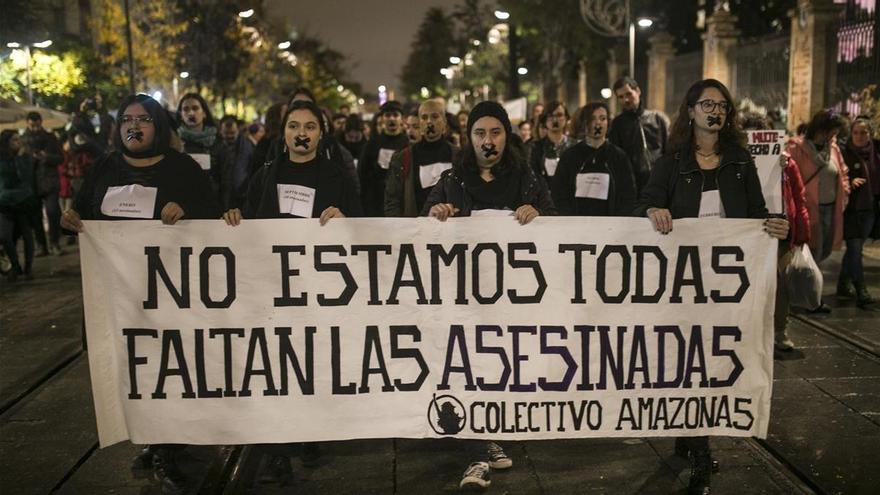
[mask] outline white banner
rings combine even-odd
[[[517,125],[527,118],[527,109],[528,105],[527,100],[524,96],[516,99],[504,101],[503,106],[508,114],[509,119],[513,125]]]
[[[782,178],[783,168],[780,162],[780,156],[784,148],[786,134],[784,130],[749,130],[748,135],[748,147],[756,165],[766,204],[769,213],[774,214],[783,213],[782,198]]]
[[[652,230],[646,218],[540,218],[523,227],[510,217],[449,219],[333,219],[323,228],[313,219],[247,220],[234,229],[218,221],[183,221],[172,227],[153,221],[86,222],[80,241],[90,369],[101,446],[129,439],[136,443],[236,444],[398,437],[441,437],[512,439],[696,435],[767,436],[772,378],[772,325],[777,243],[761,229],[761,220],[676,220],[674,233],[662,236]]]

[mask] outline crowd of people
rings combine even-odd
[[[270,106],[261,122],[246,123],[228,115],[216,121],[205,99],[197,93],[184,94],[173,113],[148,95],[131,95],[122,102],[113,120],[95,99],[86,100],[65,135],[43,130],[39,113],[30,114],[25,132],[3,131],[0,138],[0,233],[8,262],[7,280],[32,277],[35,242],[45,254],[62,254],[62,234],[83,231],[83,220],[155,219],[171,225],[182,219],[224,219],[230,228],[254,218],[318,218],[321,224],[343,217],[433,217],[442,222],[451,217],[486,215],[508,216],[525,225],[541,215],[647,217],[660,235],[670,233],[679,218],[761,218],[764,231],[780,242],[775,331],[776,351],[787,352],[795,347],[784,331],[789,310],[784,275],[793,249],[806,245],[820,263],[845,241],[846,247],[837,294],[867,308],[873,301],[865,283],[861,252],[866,241],[878,237],[880,182],[880,147],[869,119],[859,117],[849,123],[832,111],[819,111],[797,136],[791,137],[780,160],[784,215],[768,215],[755,164],[746,146],[744,128],[765,129],[770,125],[761,115],[740,115],[734,98],[721,82],[709,78],[691,85],[673,123],[663,113],[646,108],[638,82],[626,76],[612,86],[622,112],[614,117],[605,102],[592,102],[571,113],[562,101],[535,104],[530,118],[514,126],[502,105],[486,100],[453,116],[442,99],[429,99],[412,106],[388,100],[368,122],[345,106],[328,113],[305,87],[295,90],[287,101]],[[690,493],[709,493],[713,464],[707,436],[678,439],[675,452],[691,460]],[[185,482],[174,460],[181,446],[156,445],[145,448],[135,465],[154,469],[167,492],[179,491]],[[482,444],[470,454],[483,457],[467,467],[459,485],[464,489],[489,487],[488,472],[514,464],[497,443]],[[267,446],[266,481],[284,481],[292,473],[288,449]],[[316,443],[303,448],[311,459],[321,454]],[[23,242],[23,264],[15,243]],[[824,303],[811,311],[828,312]],[[718,228],[716,223],[706,222],[705,229]]]

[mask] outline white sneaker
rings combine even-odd
[[[501,446],[493,442],[489,442],[487,446],[488,464],[492,469],[501,470],[512,467],[512,460],[506,455]]]
[[[459,486],[461,490],[474,491],[479,491],[484,490],[490,486],[489,474],[490,468],[488,464],[484,462],[473,462],[464,473]]]

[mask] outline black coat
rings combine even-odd
[[[470,216],[474,201],[465,188],[464,179],[455,167],[444,172],[437,183],[433,188],[423,208],[421,215],[427,217],[433,205],[443,203],[450,203],[460,210],[455,216]],[[518,206],[529,204],[538,210],[541,215],[556,215],[557,213],[545,181],[537,177],[529,167],[525,166],[515,172],[510,172],[523,174],[521,178]]]
[[[631,216],[636,200],[635,181],[629,160],[625,153],[611,142],[607,141],[594,152],[595,165],[602,168],[610,177],[609,189],[607,202],[609,216]],[[562,155],[555,175],[551,181],[551,189],[553,200],[557,207],[560,215],[584,215],[585,213],[578,210],[578,201],[575,197],[576,187],[576,177],[586,165],[582,157],[586,155],[588,143],[582,142],[566,150]]]
[[[184,219],[219,219],[221,214],[219,205],[212,191],[210,182],[197,163],[189,156],[169,149],[163,159],[155,165],[157,172],[152,186],[158,189],[153,219],[159,219],[162,210],[168,202],[176,202],[184,211]],[[127,185],[123,171],[126,165],[120,152],[114,152],[106,155],[88,171],[82,188],[75,199],[74,208],[84,220],[119,220],[123,218],[108,217],[101,212],[101,207],[105,194],[110,187]]]
[[[669,209],[673,218],[695,218],[699,216],[700,204],[702,196],[704,176],[699,168],[692,149],[662,156],[654,165],[647,184],[642,192],[635,211],[635,216],[646,216],[648,209],[653,207]],[[754,162],[747,149],[736,146],[723,148],[717,174],[718,188],[726,218],[766,218],[768,213]]]
[[[330,160],[323,152],[318,155],[317,169],[318,173],[313,211],[313,217],[317,218],[328,207],[333,206],[339,208],[346,217],[358,217],[364,215],[353,178],[344,165],[334,160]],[[244,218],[283,218],[279,210],[277,185],[279,169],[283,166],[289,166],[289,157],[280,155],[273,161],[266,164],[254,174],[250,181],[242,214]]]
[[[669,120],[662,112],[640,108],[635,112],[624,112],[614,118],[608,135],[608,139],[627,153],[637,182],[637,191],[641,192],[648,180],[653,165],[666,151],[669,128]]]

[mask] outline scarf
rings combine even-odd
[[[181,138],[184,141],[198,144],[206,148],[211,148],[213,145],[217,137],[217,128],[210,126],[204,126],[201,132],[192,130],[185,126],[181,126],[178,131]]]

